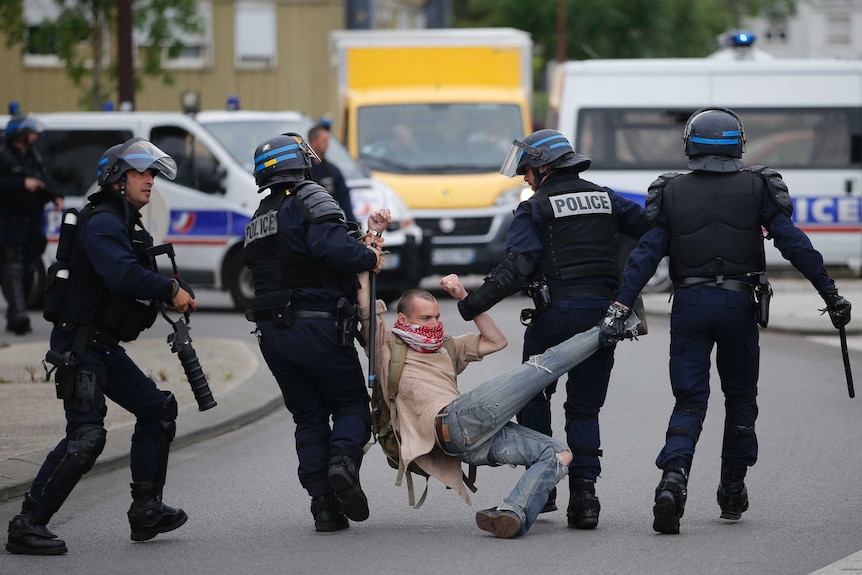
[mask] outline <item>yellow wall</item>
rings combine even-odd
[[[173,86],[164,86],[158,78],[139,77],[143,87],[135,94],[136,110],[178,111],[180,107],[180,94],[187,90],[201,91],[203,109],[222,109],[229,95],[238,95],[242,109],[279,110],[296,109],[316,118],[328,111],[328,103],[334,81],[329,64],[329,30],[343,28],[346,18],[343,0],[276,0],[277,10],[278,66],[272,69],[237,69],[234,64],[234,0],[213,0],[213,48],[212,67],[200,70],[172,70],[175,82]],[[78,102],[85,89],[74,86],[63,68],[24,66],[20,46],[5,48],[5,37],[0,34],[0,69],[5,70],[0,85],[0,113],[5,113],[6,103],[17,99],[23,112],[79,111]],[[114,88],[114,103],[118,99]]]

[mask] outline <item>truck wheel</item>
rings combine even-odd
[[[654,275],[652,276],[643,289],[643,293],[657,293],[668,292],[672,287],[672,282],[669,270],[669,259],[665,256],[659,264]]]
[[[223,279],[223,284],[230,293],[236,309],[242,311],[249,309],[254,296],[254,289],[252,277],[250,270],[242,264],[239,250],[236,250],[228,259],[225,265]]]
[[[27,304],[27,309],[32,310],[42,310],[44,303],[44,295],[46,280],[46,271],[41,258],[37,262],[33,274],[32,283],[28,297]]]

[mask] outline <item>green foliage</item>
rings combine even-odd
[[[763,15],[775,20],[785,19],[795,12],[796,0],[564,0],[565,18],[566,59],[665,57],[704,57],[716,49],[715,39],[720,34],[737,27],[743,15]],[[498,0],[453,0],[453,18],[456,26],[515,27],[529,32],[533,39],[537,54],[546,63],[557,56],[557,0],[546,0],[535,2],[502,2]]]
[[[41,21],[37,32],[30,35],[23,17],[23,0],[0,0],[0,29],[6,36],[8,47],[25,43],[31,53],[56,54],[65,65],[69,78],[85,92],[79,101],[80,107],[99,110],[102,102],[116,92],[117,68],[117,0],[53,0],[59,9],[57,19]],[[141,88],[141,76],[158,77],[164,84],[172,84],[173,78],[161,65],[163,54],[174,57],[183,50],[182,35],[202,32],[202,23],[197,12],[197,0],[138,0],[133,2],[133,25],[135,32],[149,40],[136,59],[135,88]]]

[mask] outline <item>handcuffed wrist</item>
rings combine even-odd
[[[375,231],[377,230],[368,229],[366,233],[370,233],[372,235],[376,237],[382,237],[383,233],[381,232]]]

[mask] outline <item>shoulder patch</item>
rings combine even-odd
[[[346,222],[344,214],[337,202],[329,192],[321,186],[313,182],[302,182],[293,189],[291,193],[296,197],[300,208],[308,221],[312,223],[317,223],[329,220],[336,220],[342,223]]]

